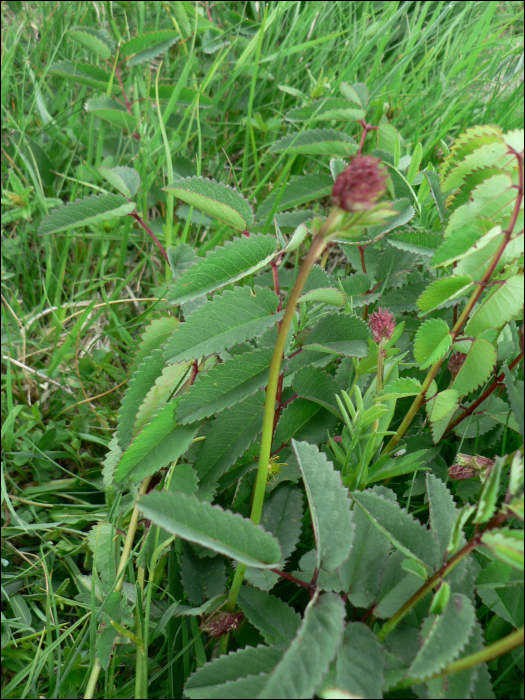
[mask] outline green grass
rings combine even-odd
[[[111,502],[102,483],[101,468],[125,386],[134,340],[146,317],[163,307],[167,267],[149,237],[129,219],[47,237],[37,236],[38,223],[61,200],[70,202],[105,188],[96,167],[131,164],[140,174],[143,185],[137,206],[165,246],[186,240],[202,254],[232,236],[230,229],[193,223],[186,208],[165,220],[171,204],[161,189],[176,175],[199,174],[238,187],[253,204],[262,202],[270,190],[295,175],[328,170],[328,159],[268,154],[269,147],[287,131],[283,114],[302,103],[300,97],[338,95],[341,82],[364,82],[368,87],[377,122],[385,111],[401,135],[408,153],[419,140],[423,148],[422,166],[438,159],[456,135],[473,125],[495,123],[505,131],[522,125],[523,10],[518,2],[271,2],[263,15],[263,3],[199,3],[226,32],[219,46],[213,36],[186,28],[177,3],[2,3],[2,388],[3,614],[3,697],[79,697],[85,690],[93,660],[98,627],[96,597],[86,581],[94,563],[85,535],[101,519],[120,527],[133,502],[130,494]],[[116,41],[172,26],[175,19],[184,38],[152,63],[123,69],[121,79],[139,121],[140,141],[123,132],[115,139],[108,125],[84,110],[87,99],[105,96],[101,91],[50,74],[51,63],[63,60],[105,62],[92,56],[66,33],[71,26],[106,28]],[[171,621],[166,642],[150,649],[147,672],[151,697],[180,697],[184,680],[205,654],[196,622],[174,626]],[[119,668],[101,674],[97,697],[133,697],[137,669],[133,644],[119,649]],[[163,133],[155,100],[155,80],[162,59],[158,85],[199,91],[199,104],[177,105]],[[160,558],[154,599],[180,600],[183,593],[172,554]],[[494,680],[498,697],[518,697],[516,667],[508,661],[497,666]],[[248,18],[240,25],[225,16],[231,9]],[[357,127],[347,127],[349,135],[358,135]],[[160,97],[163,115],[168,103]],[[371,135],[364,150],[373,148]]]

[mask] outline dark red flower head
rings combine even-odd
[[[348,166],[338,175],[332,190],[332,197],[334,205],[348,212],[354,212],[372,209],[375,204],[382,196],[386,190],[386,182],[388,175],[384,169],[380,167],[381,160],[371,156],[356,156]]]
[[[222,611],[212,615],[202,620],[200,626],[201,631],[208,633],[211,637],[218,638],[238,629],[244,619],[244,613],[240,612],[236,613],[231,613]]]
[[[374,341],[378,343],[382,340],[387,341],[391,339],[396,326],[395,317],[389,310],[380,308],[369,316],[369,326],[372,332]]]
[[[462,366],[467,356],[466,354],[459,352],[454,352],[451,356],[448,362],[448,368],[451,373],[451,378],[453,382]]]

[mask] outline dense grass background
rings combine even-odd
[[[112,503],[107,502],[99,473],[127,379],[127,366],[137,332],[151,312],[161,308],[167,273],[162,259],[143,231],[127,220],[44,238],[36,236],[39,222],[57,203],[96,193],[104,186],[96,167],[131,164],[142,174],[142,212],[163,245],[187,241],[201,254],[232,236],[228,228],[212,227],[180,206],[173,221],[166,222],[166,198],[160,188],[169,182],[167,152],[159,133],[154,94],[155,79],[161,60],[160,85],[175,87],[185,72],[188,87],[200,91],[199,104],[178,105],[167,129],[174,175],[201,174],[238,187],[254,204],[262,202],[272,187],[294,175],[328,169],[328,158],[278,157],[267,150],[286,130],[283,114],[306,98],[339,93],[340,82],[366,82],[377,121],[385,112],[403,137],[407,153],[421,140],[424,164],[438,161],[445,147],[468,126],[495,122],[505,131],[522,125],[523,10],[520,2],[268,2],[264,32],[259,31],[266,5],[259,2],[198,3],[204,15],[225,32],[188,33],[158,60],[122,70],[121,81],[140,123],[141,140],[115,134],[84,108],[86,100],[104,93],[51,74],[53,61],[94,59],[65,33],[71,26],[106,28],[115,40],[174,25],[176,2],[2,3],[2,431],[3,568],[4,580],[2,636],[4,697],[78,697],[89,674],[97,626],[91,612],[95,602],[81,581],[93,564],[84,536],[95,521],[112,519]],[[179,697],[183,682],[204,652],[197,625],[182,627],[175,659],[159,646],[149,660],[150,695]],[[105,685],[102,697],[131,697],[134,686],[134,656],[129,653],[127,670]],[[494,684],[499,697],[518,697],[515,665],[506,664]],[[159,580],[159,596],[171,581]]]

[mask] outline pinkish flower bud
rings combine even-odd
[[[380,308],[369,316],[369,326],[372,332],[374,341],[377,343],[381,342],[382,340],[387,341],[391,339],[396,325],[394,315],[389,310]]]
[[[200,626],[201,631],[205,632],[215,638],[219,638],[229,633],[238,629],[244,619],[244,613],[240,612],[236,613],[222,612],[218,612],[202,619]]]
[[[495,463],[494,459],[484,457],[479,455],[475,455],[473,459],[473,466],[478,469],[484,479],[490,474]]]
[[[342,443],[342,436],[335,436],[332,438],[335,443]]]
[[[332,197],[334,205],[348,212],[354,212],[372,209],[374,205],[382,196],[386,190],[386,182],[388,175],[386,171],[380,167],[381,160],[370,156],[356,156],[348,166],[338,175],[332,190]]]
[[[466,354],[459,352],[454,352],[451,356],[448,362],[448,368],[451,373],[451,378],[453,382],[462,366],[467,356]]]
[[[455,463],[448,469],[448,473],[451,479],[456,480],[464,480],[473,478],[477,476],[478,472],[473,468]]]

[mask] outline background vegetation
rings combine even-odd
[[[523,10],[519,2],[269,2],[264,34],[258,33],[265,8],[260,2],[197,3],[203,26],[194,41],[191,8],[182,3],[156,2],[31,3],[2,2],[2,427],[3,576],[2,607],[3,687],[6,697],[79,697],[83,692],[93,660],[97,626],[90,613],[96,602],[81,580],[94,566],[86,532],[111,514],[100,472],[126,385],[135,336],[151,313],[162,310],[169,270],[146,231],[129,218],[48,236],[37,235],[38,224],[58,204],[99,192],[105,186],[97,167],[130,164],[141,174],[142,215],[164,247],[186,241],[201,255],[234,236],[230,227],[214,225],[179,202],[174,220],[166,219],[166,195],[161,189],[170,179],[198,174],[235,186],[253,203],[262,203],[277,181],[312,172],[329,173],[328,158],[298,155],[286,161],[268,150],[286,131],[283,114],[307,99],[338,94],[341,82],[366,83],[377,122],[384,114],[397,129],[409,154],[419,141],[422,146],[421,166],[438,165],[454,137],[475,124],[497,124],[504,132],[522,126]],[[105,96],[94,79],[68,79],[56,67],[62,61],[84,63],[90,52],[67,32],[75,26],[107,30],[115,42],[149,31],[177,28],[183,38],[159,55],[118,75],[137,121],[140,138],[123,131],[118,135],[92,110],[86,110],[86,100]],[[153,650],[148,671],[151,696],[180,697],[185,679],[206,656],[200,631],[194,619],[181,627],[175,661],[160,644]],[[503,657],[491,663],[493,687],[498,697],[523,697],[523,651]],[[160,62],[160,96],[168,96],[175,85],[183,88],[166,128],[171,164],[157,123],[155,81]],[[100,697],[131,697],[135,686],[134,656],[120,655],[126,665],[101,691]],[[478,612],[489,642],[508,634],[509,623],[483,606]],[[297,587],[282,581],[274,591],[293,605]],[[182,598],[180,581],[168,578],[158,580],[158,599],[167,585]],[[248,624],[239,631],[238,645],[251,632]],[[496,453],[506,452],[498,432]],[[329,259],[327,269],[335,269],[341,260]],[[100,68],[112,70],[101,57]]]

